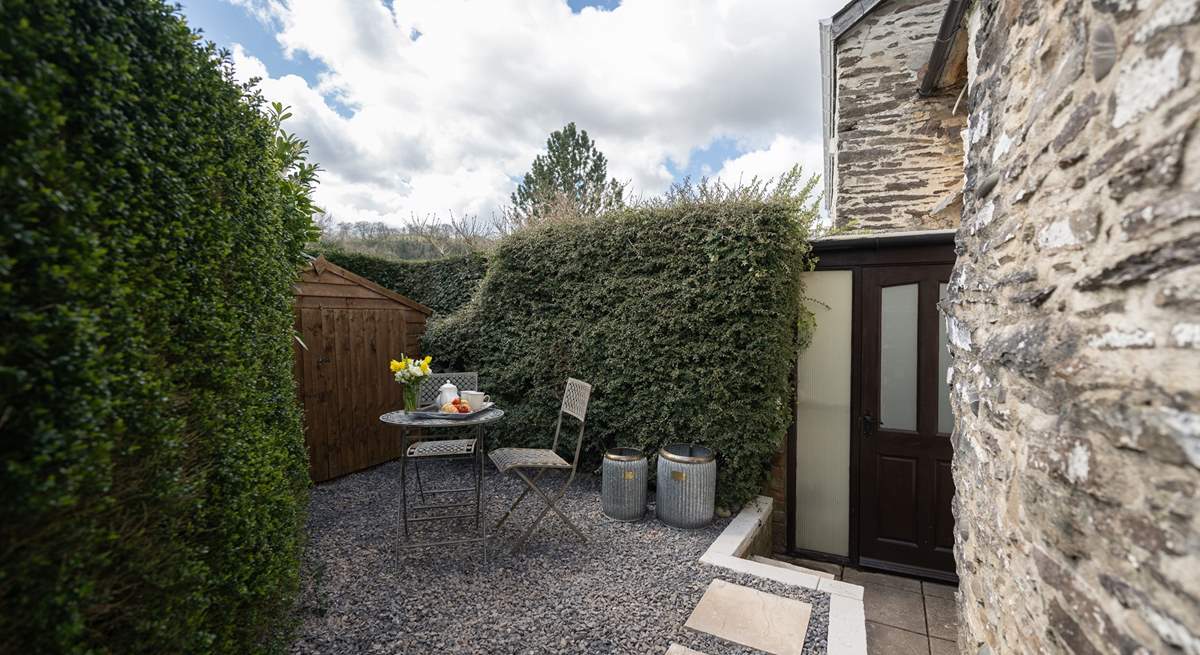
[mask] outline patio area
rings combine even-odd
[[[399,463],[392,462],[321,485],[312,490],[302,596],[298,608],[300,632],[291,649],[293,653],[664,653],[674,643],[711,655],[760,652],[683,626],[714,578],[811,604],[812,609],[802,653],[826,653],[830,595],[701,563],[699,559],[730,521],[722,518],[702,530],[675,530],[654,519],[652,509],[641,522],[622,523],[601,514],[598,476],[580,475],[558,506],[589,536],[584,544],[552,514],[541,523],[524,553],[512,554],[509,547],[542,507],[540,500],[527,498],[486,550],[478,544],[399,550]],[[484,525],[493,525],[522,489],[518,480],[497,473],[484,469]],[[462,486],[470,474],[466,462],[421,464],[426,487]],[[416,538],[462,534],[470,527],[461,521],[459,526],[422,527]],[[547,474],[545,488],[557,489],[563,477]],[[410,501],[415,495],[415,481],[409,476]]]

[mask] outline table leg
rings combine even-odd
[[[407,458],[407,428],[401,428],[401,473],[400,477],[401,483],[401,519],[405,541],[409,540],[408,524],[407,517],[407,493],[406,480]]]
[[[480,532],[481,519],[481,494],[483,479],[483,461],[485,445],[483,425],[477,426],[476,452],[476,507],[475,526],[477,534]]]

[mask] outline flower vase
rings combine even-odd
[[[413,412],[418,410],[418,384],[409,384],[404,386],[404,403],[406,412]]]

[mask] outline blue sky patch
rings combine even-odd
[[[687,165],[682,167],[677,161],[668,159],[666,163],[667,169],[677,181],[689,177],[694,180],[713,175],[718,172],[726,160],[736,158],[747,151],[739,147],[736,140],[728,137],[718,137],[702,148],[695,148],[689,154]]]
[[[580,13],[585,7],[593,7],[602,11],[611,11],[619,6],[620,0],[567,0],[567,3],[573,13]]]

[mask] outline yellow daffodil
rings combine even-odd
[[[430,371],[429,365],[427,361],[422,361],[420,364],[420,369],[423,374],[428,375]]]
[[[399,361],[392,359],[389,365],[392,373],[396,373],[404,368],[403,364]]]

